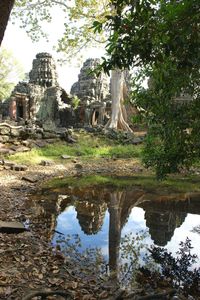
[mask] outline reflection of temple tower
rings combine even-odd
[[[80,226],[84,233],[89,235],[97,233],[101,228],[103,224],[104,216],[105,216],[106,208],[107,207],[105,203],[98,203],[86,201],[82,201],[77,204],[76,207],[77,214],[77,218],[79,221]]]
[[[146,210],[145,214],[146,224],[148,228],[149,226],[149,232],[155,244],[159,246],[164,246],[166,245],[168,241],[170,241],[174,233],[174,230],[178,227],[183,223],[186,216],[186,213],[182,213],[160,210],[157,211],[153,210]]]

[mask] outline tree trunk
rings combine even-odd
[[[112,71],[111,78],[111,99],[112,103],[111,108],[111,118],[108,122],[105,127],[108,128],[120,129],[126,131],[133,132],[126,121],[127,116],[125,106],[123,105],[125,89],[125,83],[124,78],[123,71],[119,70],[120,69],[116,69]]]
[[[15,0],[1,0],[0,3],[0,45],[1,45],[4,35],[4,33],[6,29],[9,17],[13,7]]]

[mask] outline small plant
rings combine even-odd
[[[190,239],[188,237],[185,242],[181,242],[179,250],[176,257],[173,257],[171,252],[170,254],[166,249],[154,246],[149,250],[151,254],[150,256],[156,263],[160,265],[160,272],[153,273],[145,268],[142,268],[141,270],[143,274],[148,274],[148,278],[154,278],[154,285],[156,280],[159,286],[159,282],[164,282],[170,287],[176,288],[178,292],[182,292],[186,295],[192,295],[194,296],[199,295],[200,289],[200,269],[194,268],[194,265],[197,261],[197,255],[191,253],[192,248]]]
[[[75,95],[74,94],[72,101],[72,106],[75,111],[79,106],[80,102],[80,99]]]
[[[119,271],[119,279],[123,287],[124,286],[131,287],[135,285],[136,278],[138,269],[140,268],[141,262],[141,255],[147,251],[147,244],[145,243],[145,239],[148,235],[147,231],[139,231],[135,236],[132,232],[127,234],[122,238],[121,237],[120,254],[120,259],[121,261]]]

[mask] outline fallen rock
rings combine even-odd
[[[48,166],[52,165],[52,161],[47,160],[43,160],[38,164],[44,166]]]
[[[61,158],[64,159],[71,159],[71,156],[63,154],[62,156],[61,154]]]
[[[75,167],[78,171],[79,170],[83,169],[83,166],[80,164],[76,164]]]
[[[12,150],[18,152],[26,152],[30,151],[30,148],[25,146],[19,146],[21,145],[18,146],[14,145],[9,148]]]
[[[15,163],[10,161],[4,160],[2,160],[2,164],[5,166],[10,167],[14,165]]]
[[[23,176],[21,179],[31,183],[34,183],[38,181],[38,178],[34,177],[30,176],[32,177],[28,176]]]
[[[38,147],[41,148],[46,146],[47,144],[47,142],[46,141],[38,140],[37,141],[36,140],[34,144]]]
[[[10,149],[2,148],[0,150],[0,154],[9,154],[10,153]]]
[[[135,137],[132,142],[132,144],[136,145],[139,144],[143,143],[143,140],[145,140],[141,137]]]
[[[18,233],[23,232],[27,230],[23,224],[19,222],[6,222],[0,221],[0,232],[3,233]]]
[[[23,142],[22,140],[22,145],[26,147],[29,147],[31,143],[32,142],[28,140],[24,140]]]
[[[27,166],[23,165],[12,165],[11,168],[11,170],[18,171],[25,171],[29,168]]]

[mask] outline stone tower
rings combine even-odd
[[[58,84],[57,80],[58,76],[56,70],[56,66],[54,61],[51,55],[48,53],[43,52],[36,55],[36,57],[33,61],[32,65],[32,69],[29,74],[29,79],[30,77],[29,83],[34,84],[36,84],[45,87],[57,86]]]
[[[51,54],[43,52],[36,55],[36,57],[33,61],[32,65],[32,69],[29,74],[29,82],[19,82],[15,87],[12,93],[10,100],[10,111],[9,116],[14,120],[24,120],[39,121],[43,124],[46,124],[54,126],[62,125],[60,117],[60,109],[64,110],[64,114],[66,114],[66,110],[67,104],[65,104],[66,100],[69,100],[66,92],[59,86],[58,82],[58,78],[56,70],[56,66]]]
[[[100,59],[95,58],[97,59],[88,59],[84,62],[79,74],[78,78],[78,82],[74,83],[71,89],[71,94],[73,95],[74,94],[78,96],[82,101],[87,100],[90,102],[97,101],[105,101],[109,99],[110,95],[110,82],[108,76],[107,76],[103,73],[102,73],[97,77],[95,74],[91,73],[98,65],[100,63]]]
[[[77,96],[80,100],[79,108],[77,111],[77,118],[81,125],[91,125],[93,126],[99,124],[105,124],[105,123],[110,112],[110,81],[107,75],[106,76],[103,72],[98,76],[91,72],[95,69],[100,62],[100,59],[88,59],[84,62],[79,74],[77,82],[73,84],[70,93]]]

